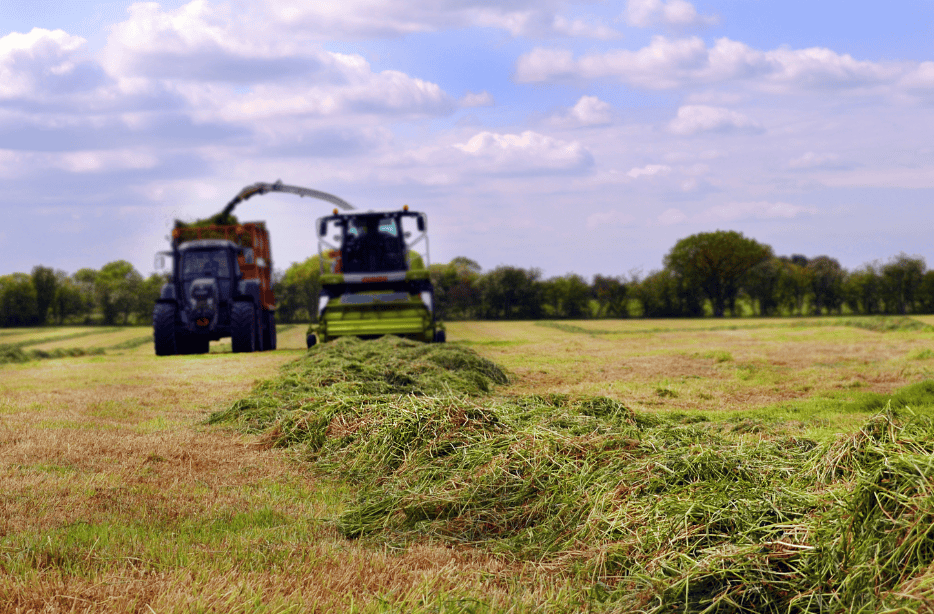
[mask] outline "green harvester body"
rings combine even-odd
[[[308,347],[319,341],[324,342],[343,336],[367,338],[392,335],[428,342],[443,342],[445,338],[444,326],[436,318],[433,305],[434,297],[428,266],[428,248],[425,214],[405,210],[399,211],[335,214],[317,220],[320,259],[322,270],[317,324],[309,328]],[[422,243],[422,254],[412,248]]]

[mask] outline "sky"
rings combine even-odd
[[[734,230],[772,247],[777,255],[829,255],[851,270],[904,253],[934,262],[934,1],[877,2],[825,0],[580,0],[346,0],[330,3],[302,0],[137,2],[85,0],[0,0],[0,275],[46,265],[69,273],[124,258],[148,276],[176,218],[191,220],[217,213],[244,185],[276,181],[331,192],[362,210],[409,208],[427,213],[432,263],[466,255],[487,270],[503,265],[541,269],[543,276],[644,275],[662,267],[664,256],[678,240],[701,231]],[[234,212],[243,221],[266,220],[277,270],[317,253],[314,220],[332,210],[326,202],[271,193],[248,200]]]

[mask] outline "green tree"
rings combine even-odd
[[[319,297],[322,289],[320,256],[316,254],[301,262],[292,264],[284,273],[276,285],[274,290],[277,300],[277,317],[284,322],[290,322],[296,319],[309,319],[316,322]]]
[[[491,319],[539,319],[543,313],[543,303],[541,273],[539,269],[525,269],[509,266],[500,266],[481,277],[478,281],[482,301],[484,317]]]
[[[735,231],[719,231],[695,234],[679,241],[665,257],[665,267],[673,272],[681,281],[687,291],[710,299],[715,317],[723,317],[727,306],[733,306],[740,289],[740,283],[749,270],[772,256],[771,248],[746,237]]]
[[[882,281],[878,266],[874,264],[866,264],[861,268],[849,273],[844,280],[844,291],[845,301],[849,308],[857,313],[868,314],[879,313]]]
[[[51,305],[54,299],[58,280],[53,269],[42,266],[37,266],[32,269],[31,277],[32,283],[36,291],[37,301],[37,316],[39,324],[45,324],[47,320]]]
[[[87,302],[77,282],[66,276],[60,276],[53,299],[51,307],[51,311],[55,320],[59,325],[63,324],[66,318],[81,315],[87,313]]]
[[[819,256],[810,260],[806,268],[810,272],[812,306],[813,312],[819,316],[824,309],[828,313],[841,311],[845,296],[843,290],[846,273],[837,260],[827,256]]]
[[[446,319],[469,319],[476,316],[481,304],[481,296],[477,283],[481,274],[481,266],[473,260],[465,257],[456,257],[446,264],[437,264],[431,265],[431,279],[434,287],[435,305],[439,315]]]
[[[79,314],[85,316],[85,322],[90,323],[91,319],[90,315],[98,305],[97,300],[96,284],[99,272],[90,268],[82,268],[77,271],[72,278],[82,297],[83,308]]]
[[[554,317],[567,318],[591,317],[590,305],[591,289],[584,278],[579,275],[570,273],[564,276],[552,278],[541,283],[543,300],[551,306]]]
[[[21,272],[0,277],[0,326],[6,327],[35,325],[38,321],[38,303],[36,290],[29,275]]]
[[[783,256],[779,257],[783,270],[776,287],[778,306],[794,314],[803,315],[807,299],[811,291],[812,272],[807,268],[808,260],[805,256],[797,254],[789,257]]]
[[[117,260],[104,265],[97,275],[95,281],[95,291],[103,316],[104,324],[116,324],[117,316],[122,314],[124,324],[128,323],[129,317],[138,303],[138,298],[143,282],[143,278],[130,263],[124,260]]]
[[[911,258],[902,252],[883,266],[881,270],[882,284],[882,298],[888,312],[893,313],[904,314],[915,310],[915,305],[926,268],[924,259],[920,257]]]
[[[592,292],[598,306],[597,317],[610,317],[623,318],[629,316],[627,307],[628,289],[627,284],[618,277],[603,276],[598,274],[594,278],[592,286]]]
[[[783,278],[786,273],[785,265],[779,258],[771,257],[761,262],[749,270],[743,283],[743,287],[746,293],[758,308],[758,315],[763,316],[776,315],[780,302],[780,290]]]

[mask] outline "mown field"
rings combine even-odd
[[[147,328],[53,328],[0,330],[0,611],[257,612],[542,612],[549,611],[740,612],[924,612],[934,605],[934,319],[854,317],[810,319],[451,323],[446,347],[391,341],[334,343],[305,352],[303,326],[279,326],[280,351],[249,355],[230,355],[228,343],[214,343],[210,355],[155,358]]]

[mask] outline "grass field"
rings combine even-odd
[[[304,327],[279,326],[279,351],[250,355],[229,354],[229,343],[213,343],[211,355],[156,359],[145,328],[52,328],[0,331],[0,346],[31,350],[96,350],[99,354],[0,363],[0,601],[9,611],[252,612],[319,611],[703,611],[849,611],[924,611],[934,605],[934,539],[914,529],[931,525],[929,432],[924,421],[934,405],[934,393],[923,384],[934,375],[934,319],[823,318],[448,324],[450,349],[467,348],[503,367],[510,384],[458,389],[418,397],[418,377],[405,375],[406,388],[371,391],[341,376],[305,389],[298,384],[318,376],[315,355],[304,361]],[[853,526],[859,495],[881,498],[867,489],[880,457],[891,467],[922,467],[880,478],[909,485],[892,491],[911,509],[877,506],[899,527],[876,534]],[[826,581],[805,599],[762,596],[801,590],[790,577]],[[874,600],[851,599],[854,589],[878,586]],[[824,568],[853,568],[843,585]],[[274,408],[260,420],[247,410],[268,402]],[[329,419],[316,431],[311,422],[325,410]],[[900,553],[898,562],[880,561],[887,549]],[[403,363],[391,367],[396,381],[407,372]],[[437,455],[439,441],[457,453]],[[374,362],[408,350],[394,348]],[[357,368],[340,362],[336,373]]]

